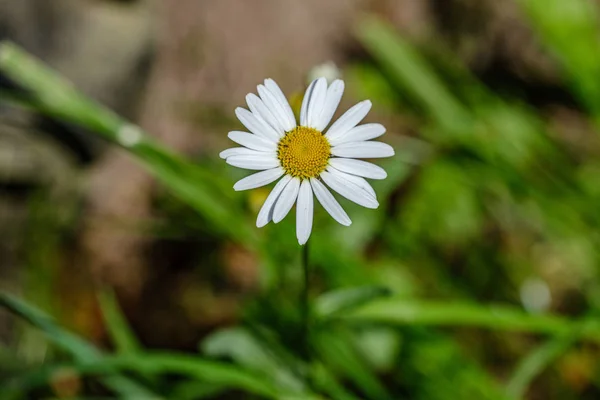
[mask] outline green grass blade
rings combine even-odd
[[[374,372],[367,365],[365,361],[356,350],[348,334],[341,330],[336,330],[335,332],[331,331],[326,332],[322,331],[312,339],[313,344],[320,358],[340,375],[349,379],[369,398],[379,399],[383,400],[392,398],[385,387]]]
[[[384,297],[388,297],[392,294],[389,289],[385,287],[377,285],[378,286],[368,286],[352,288],[346,288],[325,293],[318,297],[315,302],[315,308],[317,315],[321,318],[326,318],[338,313],[356,308],[370,301]]]
[[[468,303],[459,303],[414,301],[402,298],[393,298],[372,302],[357,309],[340,314],[338,317],[348,322],[377,322],[398,325],[458,326],[469,326],[500,330],[552,334],[562,334],[569,331],[572,327],[580,322],[553,315],[539,315],[529,314],[514,307],[504,306],[484,306]],[[600,341],[600,322],[595,322],[586,325],[579,337],[597,341]]]
[[[141,349],[139,342],[128,324],[124,316],[113,291],[106,289],[98,293],[98,298],[100,306],[105,323],[114,345],[116,349],[119,353],[135,353]]]
[[[359,400],[360,398],[349,392],[347,388],[339,382],[332,372],[327,369],[324,364],[314,363],[311,368],[311,381],[313,385],[323,391],[333,399],[338,400]]]
[[[127,150],[166,187],[170,189],[179,199],[189,204],[220,231],[236,239],[252,245],[255,241],[253,230],[233,200],[233,192],[216,179],[213,173],[187,161],[156,143],[138,127],[122,119],[118,115],[87,98],[80,93],[67,81],[39,61],[9,42],[0,42],[0,71],[28,91],[27,102],[30,107],[59,119],[79,125]],[[12,102],[22,103],[26,99],[22,96],[16,97],[3,93]],[[124,136],[135,137],[133,142],[124,140]]]
[[[191,355],[170,353],[137,353],[111,356],[107,355],[88,362],[82,362],[66,366],[46,366],[13,382],[8,388],[13,396],[20,390],[30,390],[45,384],[59,371],[70,369],[81,375],[96,375],[101,376],[121,373],[127,371],[132,371],[146,375],[155,375],[174,374],[183,375],[200,383],[206,383],[206,389],[210,391],[217,388],[237,389],[269,398],[277,399],[284,394],[282,390],[271,384],[261,376],[251,374],[238,367],[218,362],[205,360]],[[131,393],[128,398],[143,399],[154,399],[158,397]]]
[[[42,331],[47,337],[51,341],[57,346],[70,354],[77,361],[81,363],[95,362],[102,358],[102,353],[95,347],[78,336],[71,333],[59,327],[50,317],[13,296],[0,291],[0,306],[5,308],[28,322]],[[101,379],[103,383],[114,391],[130,398],[143,398],[154,399],[158,397],[149,390],[129,379],[121,376],[112,376]]]
[[[0,293],[0,306],[4,307],[27,321],[44,332],[50,340],[58,346],[72,355],[76,362],[77,371],[86,373],[90,372],[112,374],[127,370],[131,370],[145,375],[154,374],[179,374],[218,385],[224,385],[230,388],[245,390],[252,393],[276,399],[283,398],[287,393],[271,383],[263,376],[253,374],[235,366],[184,354],[166,353],[135,353],[112,356],[104,354],[81,338],[57,326],[53,320],[48,316],[11,295],[4,293]],[[157,396],[139,386],[135,382],[117,375],[104,377],[102,381],[114,390],[129,398],[155,399]]]
[[[600,118],[600,60],[599,24],[599,11],[597,5],[587,0],[519,0],[542,40],[559,60],[575,92],[583,103],[596,117]]]
[[[398,85],[440,125],[450,132],[460,134],[471,118],[467,110],[455,98],[424,59],[417,53],[407,41],[402,40],[392,26],[375,17],[370,17],[363,20],[359,25],[357,34],[359,39],[366,48],[380,64],[384,70],[393,80]]]
[[[519,363],[507,384],[506,388],[506,392],[509,397],[513,399],[523,399],[530,383],[537,376],[551,363],[571,347],[580,337],[585,326],[593,323],[593,319],[589,319],[577,324],[569,331],[563,334],[550,339],[536,348]]]
[[[214,361],[205,360],[195,356],[184,354],[148,352],[146,353],[106,356],[89,364],[98,371],[116,371],[129,370],[146,374],[179,374],[213,384],[226,386],[232,389],[238,389],[270,398],[276,399],[286,394],[262,376],[250,373],[236,366]]]
[[[293,391],[301,391],[305,386],[304,384],[284,360],[280,359],[277,355],[276,349],[268,343],[262,340],[247,329],[239,328],[229,328],[218,331],[205,338],[202,344],[201,349],[206,356],[214,358],[225,358],[234,362],[238,365],[242,366],[249,370],[257,371],[263,375],[268,376],[281,387]]]

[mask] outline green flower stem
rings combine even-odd
[[[310,359],[310,341],[309,337],[310,333],[310,316],[309,293],[310,278],[309,259],[309,240],[302,248],[302,257],[303,279],[303,285],[301,297],[302,329],[302,340],[303,352],[306,359]]]

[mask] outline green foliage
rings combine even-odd
[[[276,398],[285,392],[255,376],[237,367],[183,354],[167,353],[139,352],[113,356],[105,354],[83,339],[57,326],[51,318],[14,297],[0,292],[0,304],[26,320],[44,333],[46,337],[72,356],[76,363],[71,367],[80,373],[92,373],[107,377],[102,378],[105,385],[116,393],[127,398],[161,398],[126,376],[123,372],[129,369],[144,374],[160,375],[179,374],[198,380],[209,382],[209,385],[220,385],[230,388],[238,388],[270,398]],[[30,385],[41,382],[36,371],[34,380],[29,377],[18,380],[14,388],[9,389],[12,396],[25,395]],[[108,319],[114,323],[117,319],[113,317]],[[113,325],[112,330],[123,329]],[[46,373],[46,379],[41,381],[47,381],[50,375]]]

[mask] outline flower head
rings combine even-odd
[[[381,142],[370,141],[386,133],[382,124],[359,124],[371,109],[371,101],[365,100],[352,107],[326,130],[340,102],[344,89],[344,82],[336,79],[329,87],[325,78],[320,78],[313,81],[306,90],[301,109],[299,126],[285,96],[275,81],[268,79],[257,88],[259,96],[248,94],[246,98],[249,109],[236,108],[236,116],[251,133],[235,131],[229,133],[228,138],[244,147],[229,148],[219,154],[228,164],[245,169],[261,171],[238,181],[234,186],[234,190],[247,190],[267,185],[279,179],[260,210],[256,223],[259,228],[271,221],[278,223],[286,216],[295,203],[297,220],[296,235],[301,246],[306,243],[312,231],[313,211],[313,194],[329,214],[342,225],[350,226],[351,220],[326,186],[348,199],[362,206],[375,209],[379,205],[374,190],[364,178],[383,179],[388,175],[382,168],[356,158],[380,158],[394,155],[393,147]]]

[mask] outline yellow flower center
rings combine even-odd
[[[320,176],[318,175],[326,169],[331,153],[331,147],[325,136],[319,131],[315,129],[301,126],[299,126],[290,131],[279,141],[277,155],[286,174],[303,179]]]

